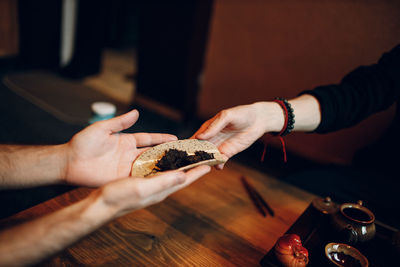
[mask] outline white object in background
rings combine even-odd
[[[114,104],[107,102],[93,102],[91,106],[93,114],[92,118],[89,121],[90,124],[95,123],[93,122],[109,119],[114,117],[116,113],[116,107]]]
[[[60,67],[64,67],[70,63],[74,50],[74,46],[76,30],[76,26],[78,7],[78,0],[62,0],[62,7],[61,30],[61,36],[60,59]]]

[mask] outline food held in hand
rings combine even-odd
[[[301,240],[299,236],[295,234],[286,234],[279,238],[275,245],[274,250],[276,256],[279,261],[283,266],[288,267],[303,267],[307,265],[309,261],[308,256],[308,250],[302,246]]]
[[[190,155],[185,151],[174,149],[170,149],[165,152],[163,157],[156,163],[155,170],[158,171],[164,171],[178,169],[185,166],[203,161],[205,160],[214,159],[214,155],[210,153],[203,151],[195,151],[195,155]]]
[[[213,143],[207,141],[194,139],[173,141],[158,145],[143,152],[135,161],[132,167],[131,176],[142,177],[148,177],[162,171],[173,170],[186,170],[197,166],[206,164],[211,166],[223,163],[226,161],[217,148]]]

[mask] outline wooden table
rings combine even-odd
[[[315,196],[264,174],[230,161],[222,171],[215,170],[188,187],[174,194],[161,203],[131,213],[111,222],[45,262],[43,266],[76,266],[80,265],[125,266],[257,266],[260,260],[273,246],[276,241],[293,223],[307,207]],[[61,208],[85,197],[91,190],[84,188],[79,188],[20,213],[7,219],[5,224],[10,225],[35,218]],[[275,211],[275,216],[263,217],[253,205],[240,181],[242,175],[246,176],[249,182],[254,185]]]

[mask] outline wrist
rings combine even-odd
[[[61,183],[67,184],[67,177],[69,161],[69,146],[67,142],[66,144],[62,144],[57,146],[59,157],[59,162],[60,175]]]
[[[101,225],[106,223],[111,220],[118,217],[118,211],[117,207],[109,205],[104,201],[103,192],[102,188],[94,190],[86,199],[82,200],[87,202],[86,207],[82,214],[82,217],[87,220],[88,223],[91,224]]]
[[[289,134],[294,128],[295,118],[294,111],[291,105],[287,99],[279,97],[277,97],[272,101],[279,104],[283,112],[284,116],[284,125],[280,132],[275,133],[275,135],[281,136],[285,136]]]
[[[270,101],[266,102],[256,102],[255,105],[257,105],[262,115],[262,116],[259,117],[262,118],[262,122],[259,122],[264,124],[264,131],[265,133],[270,132],[280,132],[284,126],[285,120],[284,113],[280,105],[277,103]]]

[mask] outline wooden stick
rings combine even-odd
[[[263,209],[260,202],[259,201],[257,197],[254,193],[250,186],[246,180],[242,175],[241,180],[248,194],[252,201],[255,206],[264,217],[268,216],[267,215]]]
[[[241,179],[246,188],[248,188],[249,194],[255,198],[256,198],[257,206],[260,206],[261,210],[263,205],[272,217],[275,213],[269,205],[258,192],[253,186],[249,184],[244,176],[242,176]],[[265,213],[264,209],[263,212],[264,213]],[[260,204],[261,202],[261,206]]]

